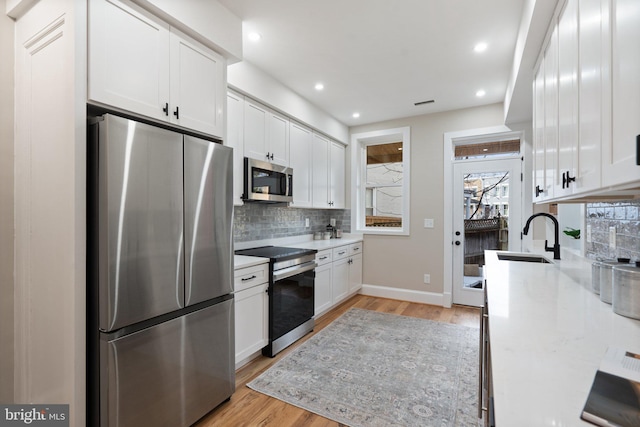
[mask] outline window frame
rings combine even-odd
[[[410,136],[410,127],[395,128],[355,134],[351,135],[351,153],[354,160],[352,171],[352,229],[359,233],[366,234],[389,235],[401,235],[406,236],[410,234],[410,155],[411,151]],[[403,172],[402,195],[402,227],[367,227],[365,222],[366,164],[366,146],[385,144],[402,141],[402,164]]]

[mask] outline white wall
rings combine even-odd
[[[259,101],[303,123],[320,132],[345,144],[349,143],[349,128],[277,81],[256,67],[245,61],[228,66],[227,73],[228,85],[234,89]]]
[[[445,132],[453,132],[463,130],[503,125],[503,104],[485,106],[441,113],[411,117],[350,128],[352,134],[409,126],[411,130],[411,197],[411,234],[407,236],[364,235],[364,271],[363,280],[364,284],[439,294],[443,294],[444,258],[443,252],[444,216],[451,213],[444,212],[444,199],[451,196],[444,194],[443,136]],[[424,218],[433,218],[435,227],[431,229],[424,229],[423,224]],[[431,274],[431,284],[424,284],[423,278],[425,273]]]
[[[14,403],[14,330],[14,280],[13,276],[14,268],[14,202],[13,198],[14,172],[13,160],[14,156],[13,133],[14,111],[13,107],[14,99],[14,60],[13,55],[14,33],[14,22],[4,14],[0,14],[0,150],[0,403]],[[5,0],[0,0],[0,10],[5,10]]]

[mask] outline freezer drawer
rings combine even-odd
[[[189,426],[219,404],[229,398],[235,389],[234,352],[234,323],[233,298],[144,330],[113,340],[101,340],[100,345],[100,410],[101,426]]]

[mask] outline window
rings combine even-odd
[[[354,167],[353,174],[355,178],[351,181],[355,184],[352,216],[355,230],[366,233],[389,234],[409,234],[409,163],[410,151],[409,128],[399,128],[383,131],[378,131],[352,135],[352,153],[358,167]]]

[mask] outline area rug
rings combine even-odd
[[[250,388],[335,421],[352,427],[399,426],[441,427],[450,426],[478,426],[477,410],[478,330],[469,327],[360,309],[352,308],[258,377],[248,384]]]

